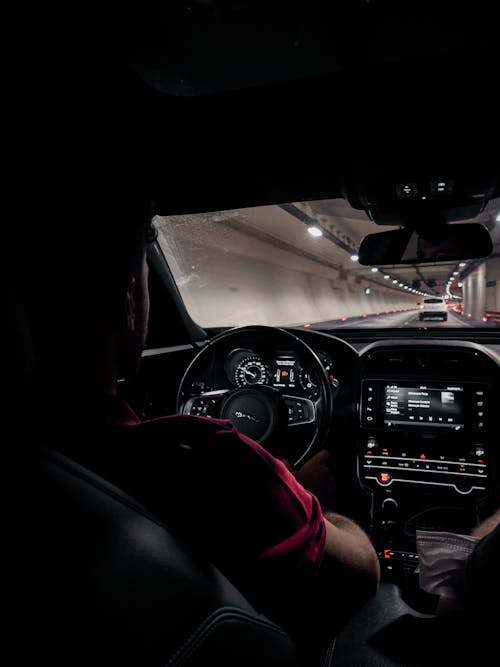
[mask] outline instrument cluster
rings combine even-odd
[[[270,356],[264,356],[249,348],[238,348],[231,351],[226,357],[224,367],[227,378],[232,385],[238,387],[257,385],[268,385],[276,388],[284,392],[292,391],[307,395],[311,400],[319,397],[319,390],[314,373],[301,364],[300,357],[294,352],[277,352]],[[321,351],[317,354],[328,376],[332,389],[336,389],[339,385],[339,380],[335,374],[333,361],[329,355]]]

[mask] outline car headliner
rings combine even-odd
[[[499,55],[496,25],[482,2],[462,7],[454,2],[418,3],[308,0],[270,3],[259,0],[175,0],[128,4],[87,2],[71,8],[37,8],[19,24],[22,40],[15,71],[26,98],[26,130],[48,134],[52,128],[74,142],[74,155],[84,149],[86,138],[101,132],[104,140],[137,147],[152,175],[157,212],[166,215],[345,197],[359,209],[367,191],[380,192],[390,183],[451,173],[464,192],[458,206],[470,206],[472,193],[485,193],[485,200],[500,196],[496,105],[493,99]]]

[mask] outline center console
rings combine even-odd
[[[372,496],[372,536],[378,551],[384,577],[391,580],[398,580],[415,572],[418,565],[415,540],[416,529],[439,530],[466,533],[476,524],[483,504],[490,494],[496,454],[495,440],[493,434],[494,409],[497,399],[498,365],[484,353],[469,347],[411,345],[407,343],[396,348],[382,343],[375,343],[368,352],[362,355],[359,407],[358,470],[360,483]]]
[[[488,473],[488,457],[485,438],[489,398],[489,386],[482,383],[430,382],[423,379],[417,381],[397,379],[362,381],[361,417],[364,449],[360,463],[360,476],[365,483],[386,489],[391,488],[396,494],[401,486],[410,484],[432,486],[461,495],[485,493]]]

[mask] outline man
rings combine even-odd
[[[137,185],[123,177],[116,185],[96,184],[61,207],[68,212],[54,221],[50,232],[31,231],[31,273],[41,278],[30,309],[39,384],[37,434],[47,430],[54,446],[130,493],[178,531],[182,538],[221,569],[257,608],[299,638],[322,632],[332,635],[376,591],[379,579],[379,562],[369,538],[355,522],[334,512],[334,484],[324,450],[296,472],[236,430],[230,422],[183,415],[171,416],[143,423],[117,393],[118,380],[135,372],[145,342],[149,312],[147,246],[153,235],[148,199],[129,195]],[[72,250],[66,254],[49,241],[60,235]],[[43,291],[49,286],[50,298]]]

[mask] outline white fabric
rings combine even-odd
[[[461,612],[460,590],[465,566],[470,555],[480,538],[442,531],[430,531],[416,530],[416,544],[419,557],[419,584],[424,591],[440,596],[436,610],[438,614],[455,614]]]

